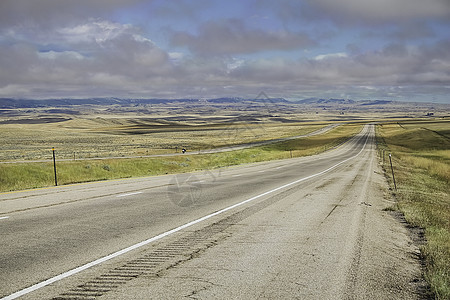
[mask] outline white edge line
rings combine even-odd
[[[134,193],[130,193],[118,195],[115,197],[123,197],[139,194],[143,193],[141,192],[132,192]]]
[[[5,217],[0,217],[0,220],[5,219],[11,218],[8,216],[3,216]]]
[[[263,193],[223,209],[190,222],[168,231],[136,244],[86,264],[41,282],[0,299],[1,300],[12,300],[58,281],[76,274],[87,269],[112,259],[126,253],[141,247],[165,237],[189,227],[213,217],[250,202],[267,195],[290,186],[323,174],[330,171],[340,165],[360,155],[360,153],[364,150],[367,143],[368,136],[362,148],[356,155],[342,161],[323,171],[297,180],[279,187]]]
[[[205,182],[205,180],[198,180],[200,181],[196,181],[189,183],[192,184],[197,184]]]

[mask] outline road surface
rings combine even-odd
[[[174,299],[389,299],[420,299],[421,271],[417,248],[402,225],[385,209],[393,204],[383,191],[384,180],[376,165],[373,125],[367,125],[360,134],[335,150],[315,156],[254,164],[196,173],[101,182],[10,193],[0,194],[0,298],[5,299]]]

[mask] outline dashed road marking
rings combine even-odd
[[[0,220],[11,218],[8,216],[3,216],[5,217],[0,217]]]
[[[201,180],[197,181],[191,182],[191,184],[197,184],[205,182],[205,180]]]
[[[131,192],[133,193],[128,193],[115,196],[117,197],[125,197],[135,195],[143,193],[141,192]]]

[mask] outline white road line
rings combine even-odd
[[[6,217],[0,217],[0,220],[5,219],[11,218],[8,216],[4,216]]]
[[[197,184],[205,182],[205,180],[201,180],[197,181],[191,182],[191,184]]]
[[[274,169],[281,169],[283,167],[281,166],[277,167]]]
[[[264,173],[265,171],[266,170],[262,170],[257,173]]]
[[[140,194],[143,192],[131,192],[133,193],[128,193],[115,196],[117,197],[124,197],[134,195]]]
[[[243,175],[240,174],[234,174],[236,175],[232,175],[232,177],[239,177]]]
[[[189,227],[223,213],[250,202],[275,192],[296,184],[321,175],[330,171],[342,164],[360,155],[365,148],[368,139],[368,135],[364,144],[361,150],[356,155],[342,161],[323,171],[297,180],[274,189],[268,191],[228,207],[190,222],[168,231],[136,244],[124,249],[118,251],[106,256],[56,276],[14,293],[1,299],[0,300],[12,300],[51,284],[58,281],[78,273],[107,261],[141,247],[158,240]]]

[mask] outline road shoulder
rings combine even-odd
[[[428,288],[423,276],[423,270],[420,252],[420,239],[416,233],[410,231],[408,224],[396,213],[390,210],[395,203],[395,199],[388,189],[387,183],[381,169],[374,159],[369,199],[361,204],[367,206],[361,254],[357,270],[351,270],[359,275],[353,280],[354,290],[354,299],[425,299]]]

